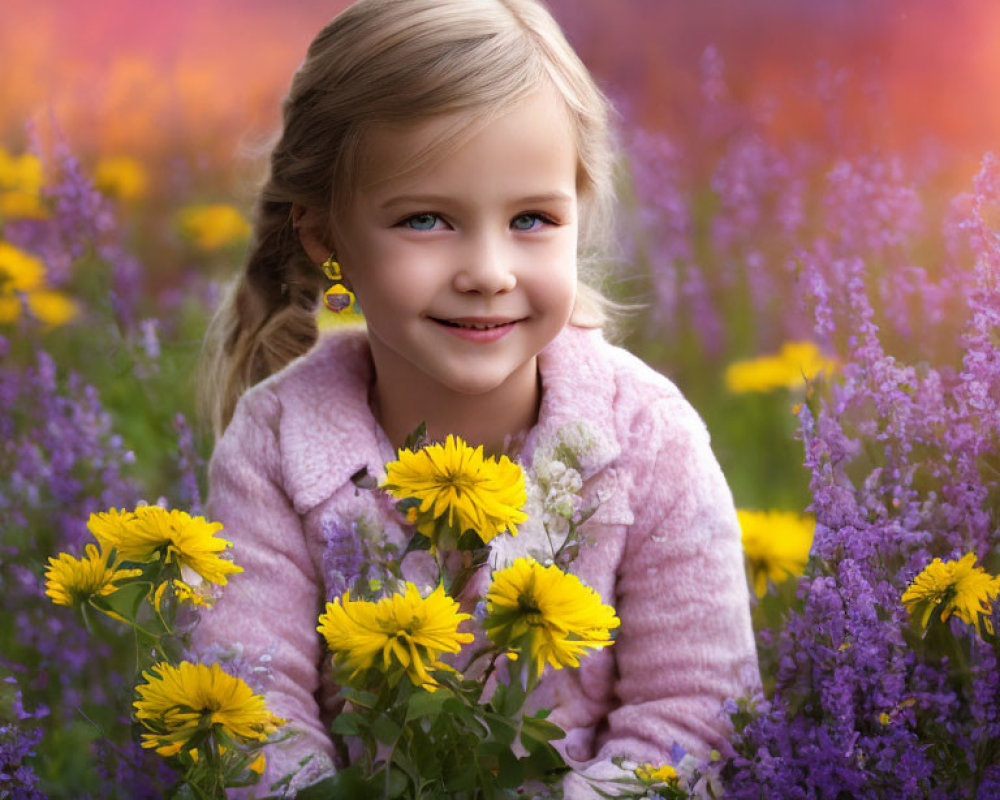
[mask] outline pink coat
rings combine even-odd
[[[599,501],[597,513],[585,524],[588,538],[571,570],[615,607],[622,623],[613,646],[585,657],[580,669],[547,673],[537,699],[568,732],[564,752],[581,769],[594,777],[611,773],[610,757],[620,754],[639,761],[662,762],[675,742],[696,756],[724,746],[731,729],[721,703],[756,690],[759,680],[739,531],[730,490],[713,455],[704,423],[675,386],[629,353],[605,342],[599,331],[567,327],[538,357],[544,395],[537,423],[524,440],[520,456],[528,464],[535,446],[581,421],[592,436],[580,464],[586,502]],[[237,644],[250,661],[267,654],[273,676],[267,691],[268,707],[291,720],[302,734],[270,751],[266,778],[275,779],[292,770],[300,758],[315,752],[314,770],[328,765],[334,749],[325,727],[337,711],[333,687],[321,667],[325,652],[315,625],[325,602],[344,590],[341,572],[354,556],[359,530],[384,529],[387,537],[402,542],[405,536],[380,493],[357,489],[349,478],[363,466],[376,477],[396,455],[366,402],[373,373],[365,335],[355,331],[325,336],[309,353],[245,394],[209,465],[210,517],[223,523],[242,574],[232,577],[216,607],[206,613],[194,636],[195,651],[212,644]],[[567,798],[592,797],[584,782],[571,776],[566,785]]]

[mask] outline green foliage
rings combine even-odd
[[[297,796],[327,800],[370,797],[428,799],[452,797],[458,800],[497,800],[519,797],[519,789],[529,782],[550,781],[569,769],[550,742],[564,736],[562,729],[544,719],[545,713],[525,714],[524,703],[530,693],[516,667],[508,672],[508,682],[498,681],[493,698],[483,703],[484,680],[468,680],[453,671],[437,670],[431,674],[441,685],[432,691],[403,679],[390,686],[375,669],[370,671],[369,684],[381,687],[377,693],[346,688],[341,691],[350,708],[334,720],[330,732],[339,737],[357,737],[365,747],[363,761],[300,792]]]

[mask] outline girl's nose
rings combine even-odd
[[[511,267],[511,254],[505,253],[502,244],[485,237],[476,237],[462,256],[463,261],[461,267],[455,274],[454,285],[458,292],[492,295],[511,291],[516,285],[516,277]]]

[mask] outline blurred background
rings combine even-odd
[[[694,125],[703,88],[702,61],[707,47],[715,47],[728,67],[718,91],[740,101],[758,101],[773,113],[767,129],[777,138],[822,134],[828,122],[829,101],[839,90],[841,125],[886,147],[946,146],[966,150],[972,158],[995,141],[1000,124],[1000,110],[995,102],[1000,76],[1000,8],[989,2],[966,0],[945,4],[924,0],[866,3],[859,0],[756,0],[738,3],[714,0],[694,4],[676,0],[556,0],[549,4],[581,55],[611,95],[628,103],[633,122],[678,131]],[[26,120],[56,125],[89,157],[107,153],[141,155],[155,161],[183,154],[230,162],[235,147],[269,135],[277,119],[277,104],[311,37],[346,3],[333,0],[178,0],[169,4],[122,0],[6,0],[0,38],[7,75],[0,88],[4,141],[23,141]]]
[[[794,410],[807,399],[803,378],[836,371],[854,331],[821,323],[847,265],[861,260],[886,348],[903,359],[958,363],[970,251],[956,237],[983,154],[1000,143],[1000,5],[990,0],[701,0],[551,0],[550,7],[618,110],[623,159],[618,245],[606,291],[641,308],[625,319],[623,342],[678,383],[705,418],[740,508],[804,513],[811,499]],[[123,690],[130,678],[108,674],[121,642],[94,646],[77,624],[44,608],[44,563],[58,549],[81,550],[88,513],[145,499],[200,512],[211,439],[194,412],[194,369],[204,328],[225,283],[241,266],[255,191],[279,116],[280,100],[311,38],[345,3],[332,0],[5,0],[0,25],[0,355],[0,393],[4,407],[3,560],[0,565],[8,612],[0,622],[0,673],[14,675],[29,709],[46,706],[43,783],[54,796],[103,796],[94,759],[119,777],[144,763],[101,748],[98,724],[75,713]]]

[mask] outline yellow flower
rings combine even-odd
[[[111,594],[120,588],[116,583],[142,574],[140,569],[118,569],[109,559],[107,553],[100,552],[95,544],[88,544],[85,548],[85,556],[79,559],[66,553],[61,553],[55,557],[49,557],[46,574],[46,594],[56,604],[70,606],[86,601],[92,597],[103,597]]]
[[[87,528],[102,546],[109,548],[115,547],[119,541],[128,536],[129,527],[134,524],[136,517],[135,513],[124,509],[111,508],[107,511],[92,513],[88,519]]]
[[[937,557],[915,577],[900,598],[909,613],[921,613],[920,624],[925,628],[935,608],[941,608],[941,621],[945,622],[954,613],[967,624],[979,625],[979,612],[990,613],[992,601],[1000,592],[1000,577],[994,577],[975,565],[976,557],[971,551],[957,561],[944,561]]]
[[[249,234],[251,229],[249,224],[235,207],[227,204],[204,204],[190,206],[181,210],[178,216],[178,223],[183,235],[193,240],[197,248],[208,251],[216,250],[244,240]]]
[[[99,190],[110,196],[119,198],[123,200],[135,200],[144,196],[147,191],[149,179],[146,169],[138,160],[125,156],[112,156],[100,159],[95,167],[94,174],[95,184]]]
[[[45,324],[55,326],[66,324],[77,316],[79,312],[78,304],[73,300],[63,293],[49,290],[37,290],[27,294],[28,308],[35,317]]]
[[[0,191],[0,218],[19,219],[46,219],[48,215],[48,210],[42,203],[38,195],[19,190]]]
[[[0,147],[0,218],[21,218],[44,219],[49,215],[41,201],[40,192],[44,181],[43,166],[39,158],[26,153],[16,158]]]
[[[22,311],[22,303],[20,294],[24,294],[30,312],[41,321],[49,325],[61,325],[72,319],[78,312],[76,303],[62,293],[44,289],[45,270],[42,261],[6,242],[0,241],[0,323],[9,323],[18,319]]]
[[[45,274],[45,270],[41,260],[23,251],[4,241],[0,241],[0,291],[5,295],[12,295],[17,292],[28,292],[41,288]]]
[[[44,183],[44,175],[42,162],[37,156],[30,154],[25,154],[15,157],[11,155],[0,146],[0,189],[15,189],[38,195]]]
[[[781,388],[795,389],[803,386],[806,380],[813,380],[820,371],[830,372],[836,369],[838,363],[826,358],[812,342],[792,342],[784,344],[778,355],[764,356],[749,360],[735,362],[728,366],[725,375],[726,388],[732,393],[767,392]]]
[[[286,722],[267,710],[263,696],[255,694],[245,682],[226,673],[218,664],[207,665],[182,662],[178,667],[162,662],[142,674],[146,682],[136,687],[137,698],[133,703],[138,721],[148,730],[143,735],[142,747],[155,749],[161,756],[173,756],[180,752],[195,734],[208,728],[223,730],[228,736],[245,741],[263,741]]]
[[[650,763],[644,763],[635,769],[635,773],[639,780],[647,784],[670,783],[678,783],[679,777],[676,769],[670,765],[664,765],[657,767]]]
[[[414,498],[420,501],[417,520],[417,530],[430,537],[435,529],[435,520],[447,516],[447,522],[460,534],[472,528],[486,544],[505,529],[516,535],[516,526],[527,518],[522,508],[526,502],[524,471],[505,456],[484,458],[482,446],[473,449],[460,438],[449,434],[444,445],[432,444],[416,452],[401,448],[398,460],[387,465],[387,476],[381,487],[397,498]]]
[[[222,527],[221,523],[207,521],[202,517],[192,517],[184,511],[163,509],[157,506],[139,506],[134,513],[112,509],[108,512],[92,514],[88,522],[88,528],[103,545],[116,548],[121,560],[142,562],[162,557],[166,563],[176,562],[191,568],[205,580],[221,585],[227,584],[227,575],[241,573],[243,568],[217,555],[233,543],[214,536]]]
[[[262,752],[255,760],[248,765],[248,768],[253,772],[259,775],[262,775],[266,767],[266,755]]]
[[[768,580],[776,584],[802,573],[807,563],[816,524],[810,517],[787,511],[755,511],[740,509],[737,513],[742,535],[744,554],[757,596],[762,598],[766,592]]]
[[[486,597],[487,611],[484,627],[490,639],[501,647],[513,647],[527,635],[530,655],[539,675],[547,663],[557,669],[567,666],[578,666],[580,657],[589,648],[602,648],[612,644],[610,631],[621,624],[611,606],[602,604],[600,597],[593,589],[584,585],[576,576],[563,572],[556,566],[544,566],[531,559],[519,558],[509,567],[495,573]]]
[[[428,670],[448,667],[437,660],[442,653],[458,653],[462,645],[473,640],[473,634],[457,632],[458,625],[471,615],[458,612],[458,603],[447,595],[440,584],[427,598],[422,598],[414,584],[407,582],[404,595],[398,593],[375,602],[351,600],[349,592],[335,601],[327,603],[325,613],[320,615],[318,630],[342,667],[351,670],[350,678],[375,664],[376,658],[381,654],[381,669],[386,673],[402,667],[414,685],[433,687],[435,683]]]

